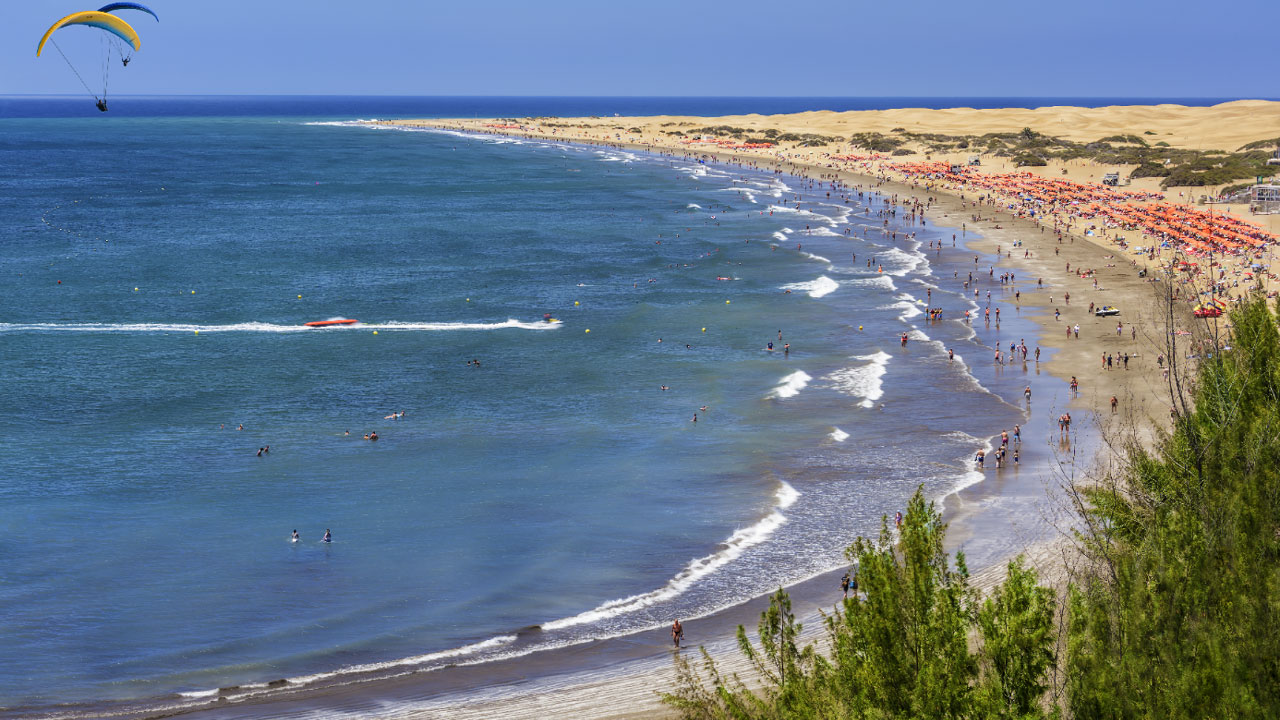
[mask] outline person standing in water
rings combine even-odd
[[[679,620],[675,619],[671,628],[671,634],[675,648],[679,649],[680,647],[684,632],[683,627]]]
[[[300,537],[298,531],[294,529],[291,536],[291,542],[295,542],[295,543],[300,541]]]
[[[332,541],[331,537],[331,533],[329,529],[326,529],[324,536],[322,541],[326,543],[331,543]]]

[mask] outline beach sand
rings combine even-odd
[[[971,576],[974,587],[985,593],[1003,580],[1005,561],[1020,553],[1053,585],[1062,587],[1075,556],[1065,531],[1072,522],[1061,501],[1060,485],[1117,461],[1109,443],[1152,443],[1169,423],[1169,389],[1155,358],[1166,350],[1167,330],[1159,299],[1168,286],[1138,278],[1138,266],[1107,239],[1068,234],[1061,239],[1038,224],[948,193],[884,179],[884,173],[842,170],[838,177],[848,185],[900,200],[933,198],[924,216],[930,224],[956,233],[957,251],[946,248],[947,259],[930,257],[938,285],[959,281],[963,248],[981,256],[974,272],[1015,273],[1022,298],[1014,302],[1011,291],[998,299],[1009,323],[1046,351],[1044,362],[1000,368],[1034,389],[1023,433],[1023,463],[1017,470],[987,468],[983,480],[944,499],[949,551],[964,550],[991,559]],[[1107,135],[1154,132],[1173,146],[1234,149],[1247,142],[1275,136],[1280,125],[1280,103],[1244,101],[1202,109],[1166,105],[1141,108],[1042,108],[1035,110],[899,110],[717,118],[656,117],[556,119],[552,121],[450,120],[393,121],[402,124],[606,145],[685,157],[696,155],[714,163],[778,168],[793,175],[830,178],[834,171],[821,157],[832,148],[788,148],[780,159],[773,151],[692,150],[658,132],[685,122],[700,127],[722,124],[836,135],[901,128],[952,134],[1016,132],[1025,126],[1083,141]],[[669,716],[657,694],[675,687],[669,640],[665,627],[633,635],[510,660],[259,702],[219,704],[194,716],[228,718],[335,713],[355,716],[479,718],[643,718]],[[748,671],[732,639],[738,623],[753,629],[768,598],[760,597],[709,617],[685,621],[687,646],[704,645],[730,673]],[[821,636],[820,610],[829,610],[838,599],[838,570],[787,588],[810,639]],[[1067,175],[1086,181],[1104,170],[1077,162]],[[1089,312],[1089,304],[1119,306],[1121,316],[1099,318]],[[1106,353],[1131,355],[1127,369],[1117,362],[1108,371],[1100,360]],[[1059,434],[1056,419],[1070,411],[1078,432]],[[1188,308],[1180,307],[1176,316],[1179,323],[1193,324]],[[1067,384],[1074,375],[1080,382],[1080,394],[1071,397]],[[977,318],[973,324],[985,343],[988,331]],[[1086,279],[1066,267],[1095,269]],[[1079,323],[1079,338],[1065,332]],[[969,357],[970,365],[993,360]]]

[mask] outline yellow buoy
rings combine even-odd
[[[470,302],[471,300],[470,298],[466,298],[466,302]]]
[[[195,290],[191,290],[191,294],[195,294],[196,291]]]
[[[590,329],[585,329],[584,333],[589,333],[591,332]]]
[[[378,333],[378,331],[374,330],[373,333],[375,335],[379,334]]]
[[[134,292],[136,292],[140,289],[137,287],[136,287],[134,288]]]
[[[301,299],[302,296],[300,294],[296,296],[298,297],[296,298]]]
[[[575,301],[574,304],[575,306],[579,306],[580,304],[580,302],[579,301]]]
[[[705,333],[706,332],[706,328],[704,327],[700,329],[702,330],[701,331]]]
[[[198,335],[199,334],[199,330],[195,330],[194,333],[194,334]]]
[[[863,330],[863,326],[861,324],[858,329],[861,331]]]
[[[726,299],[725,304],[730,304],[731,301]]]

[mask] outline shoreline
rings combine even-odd
[[[1108,331],[1110,320],[1087,315],[1081,306],[1088,296],[1066,307],[1061,319],[1081,325],[1080,340],[1064,341],[1053,333],[1064,324],[1054,319],[1054,289],[1071,290],[1074,276],[1045,257],[1052,245],[1041,224],[1011,215],[984,218],[981,224],[963,220],[968,208],[963,198],[940,189],[930,189],[933,202],[925,215],[931,223],[959,231],[971,248],[994,259],[997,248],[1007,253],[1018,239],[1045,256],[1007,257],[994,261],[1001,270],[1029,271],[1046,282],[1043,288],[1021,297],[1019,317],[1035,324],[1039,343],[1051,351],[1044,368],[1062,392],[1054,393],[1054,408],[1080,412],[1086,426],[1077,431],[1079,460],[1060,445],[1068,459],[1058,458],[1058,469],[1051,469],[1051,451],[1044,453],[1038,473],[1024,473],[1016,489],[993,473],[940,497],[950,530],[947,540],[949,554],[988,534],[977,526],[988,520],[989,506],[1019,494],[1047,516],[1055,510],[1044,506],[1046,476],[1067,466],[1068,472],[1087,473],[1099,464],[1105,443],[1101,436],[1118,421],[1134,428],[1147,440],[1165,423],[1152,360],[1161,349],[1151,329],[1152,316],[1140,337],[1113,339]],[[620,688],[617,679],[597,678],[588,673],[570,673],[571,680],[540,688],[532,680],[524,690],[498,699],[483,697],[485,689],[464,689],[445,695],[437,709],[450,717],[486,717],[500,709],[508,717],[538,717],[549,711],[574,717],[625,718],[672,714],[656,701],[656,692],[672,686],[671,662],[663,651],[659,656],[633,660],[634,668]],[[1119,296],[1134,300],[1132,307],[1145,306],[1155,294],[1154,288],[1137,277],[1135,270],[1107,262],[1117,250],[1094,239],[1067,235],[1056,256],[1073,264],[1096,262],[1097,276],[1107,284],[1091,294],[1108,298]],[[1060,585],[1068,544],[1053,520],[1040,515],[1039,530],[1053,537],[1014,543],[1002,560],[987,564],[972,575],[972,585],[985,593],[1004,579],[1004,562],[1022,553],[1041,574],[1042,581]],[[732,633],[739,622],[752,629],[768,597],[759,596],[703,619],[685,622],[687,636],[704,623],[713,642],[704,643],[728,671],[742,671]],[[846,185],[898,200],[921,195],[922,188],[861,173],[787,162],[791,178],[836,177]],[[819,611],[835,603],[835,594],[821,588],[836,587],[839,569],[788,586],[797,613],[812,630]],[[1094,384],[1085,379],[1080,394],[1070,398],[1064,388],[1073,375],[1085,377],[1094,348],[1133,348],[1132,357],[1145,365],[1145,372],[1103,372]],[[547,136],[492,132],[527,139],[579,144],[678,157],[679,148],[617,142],[571,140]],[[704,157],[718,164],[743,166],[743,159],[730,152],[685,153],[684,159]],[[1126,397],[1118,418],[1110,420],[1103,413],[1106,395]],[[616,640],[654,636],[651,645],[663,646],[662,630],[638,633]],[[607,710],[620,694],[638,705],[621,710]],[[438,129],[475,132],[430,121]],[[654,692],[636,692],[635,686],[647,686]],[[1005,539],[1015,529],[1007,525]],[[1027,475],[1039,476],[1030,484]]]

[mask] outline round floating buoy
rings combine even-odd
[[[195,330],[194,333],[194,334],[198,335],[199,334],[199,330]]]
[[[861,331],[863,330],[863,326],[861,324],[858,329]]]
[[[731,301],[726,299],[725,304],[730,304]]]
[[[59,280],[58,279],[57,284],[62,284],[62,282],[63,281]]]
[[[580,302],[579,301],[575,301],[574,304],[575,306],[579,306],[580,304]]]
[[[471,300],[470,298],[466,298],[466,302],[470,302]]]
[[[134,292],[138,292],[139,288],[137,287],[133,288]]]
[[[589,329],[585,329],[584,333],[589,333],[592,331]]]
[[[194,290],[190,290],[191,294],[195,294],[197,292]]]
[[[303,297],[299,294],[298,296],[297,294],[297,298],[300,299]]]
[[[374,335],[377,335],[379,331],[375,330],[373,332]]]
[[[701,331],[705,333],[706,332],[706,328],[704,327],[700,329],[702,330]]]

